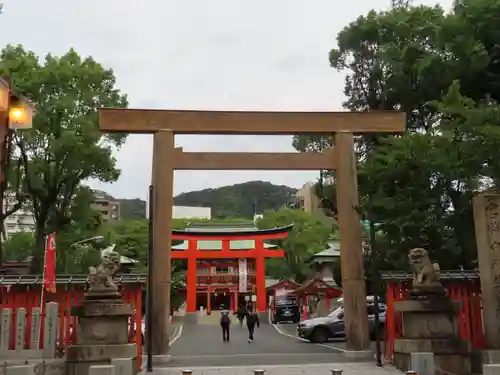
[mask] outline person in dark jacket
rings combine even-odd
[[[248,315],[246,316],[246,320],[248,331],[249,336],[248,340],[249,344],[254,342],[254,336],[255,326],[260,327],[260,322],[257,313],[253,311],[249,311]]]
[[[243,324],[243,321],[247,313],[247,311],[244,305],[240,305],[237,312],[237,317],[240,323],[240,328]]]
[[[229,315],[229,310],[225,309],[221,311],[221,314],[220,323],[222,330],[223,342],[229,342],[230,336],[230,327],[231,321]]]

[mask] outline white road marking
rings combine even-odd
[[[306,339],[293,335],[290,334],[284,331],[283,330],[279,325],[280,324],[273,324],[272,321],[271,317],[271,313],[270,311],[268,315],[269,319],[269,324],[270,324],[275,328],[278,333],[284,336],[298,340],[310,343],[310,341]],[[335,350],[345,353],[349,351],[339,347],[332,345],[318,343],[314,343],[312,344]]]
[[[170,347],[179,339],[182,334],[183,330],[183,325],[180,325],[175,335],[170,339],[169,346]]]

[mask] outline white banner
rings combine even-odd
[[[248,265],[247,263],[247,259],[239,259],[239,270],[238,274],[239,280],[239,292],[241,293],[245,293],[247,292],[248,280],[248,276],[247,269]]]

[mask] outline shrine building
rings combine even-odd
[[[236,311],[238,306],[252,301],[257,312],[266,312],[268,304],[266,281],[265,258],[271,258],[284,257],[284,251],[266,241],[286,238],[293,225],[270,229],[258,229],[251,223],[230,224],[194,223],[182,230],[172,230],[172,240],[183,240],[181,244],[172,247],[172,260],[187,260],[187,270],[185,279],[186,297],[186,313],[194,313],[202,307],[208,311],[218,310],[222,307]]]

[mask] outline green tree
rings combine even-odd
[[[5,260],[12,261],[23,261],[27,260],[31,253],[35,244],[35,237],[33,233],[29,232],[20,232],[11,234],[8,239],[3,245]]]
[[[301,210],[284,208],[277,211],[265,211],[263,218],[257,221],[258,228],[267,229],[285,226],[291,224],[295,225],[286,239],[276,241],[278,247],[284,250],[285,254],[285,259],[271,259],[267,260],[267,273],[270,277],[285,278],[293,279],[300,283],[304,281],[312,272],[311,267],[307,264],[307,260],[314,254],[324,250],[333,230],[313,216]]]
[[[94,266],[99,263],[100,251],[105,247],[113,243],[115,236],[114,232],[107,221],[103,221],[102,214],[90,208],[94,198],[92,190],[86,186],[80,185],[76,190],[72,202],[71,210],[69,216],[69,222],[58,231],[56,239],[57,243],[57,269],[59,272],[74,273],[86,273],[89,266]],[[80,245],[76,243],[92,238],[102,236],[104,240],[84,242]]]
[[[148,220],[142,219],[144,220],[121,220],[112,224],[112,227],[115,233],[115,240],[116,246],[115,250],[124,256],[131,258],[138,261],[142,264],[146,266],[148,265]]]
[[[385,266],[402,267],[406,265],[406,253],[413,246],[425,246],[444,268],[471,267],[475,260],[474,230],[471,199],[474,194],[487,188],[497,189],[498,169],[495,164],[500,143],[498,136],[498,94],[499,76],[495,38],[498,32],[493,20],[500,16],[500,3],[487,0],[472,1],[465,0],[454,12],[446,13],[439,7],[405,6],[382,12],[373,11],[351,23],[338,34],[338,47],[330,51],[330,63],[332,67],[347,74],[345,88],[346,100],[344,107],[350,110],[398,109],[407,114],[407,134],[400,136],[363,135],[357,139],[359,161],[358,165],[362,212],[366,215],[368,196],[372,197],[375,216],[383,234],[380,243],[383,260],[391,263]],[[294,146],[301,151],[319,149],[330,146],[333,142],[331,138],[300,136],[294,138]]]
[[[490,186],[498,186],[500,171],[498,164],[500,137],[500,109],[497,104],[486,104],[479,106],[473,101],[461,96],[459,84],[454,84],[441,102],[433,103],[443,116],[437,135],[413,134],[398,138],[392,138],[368,157],[362,172],[366,175],[365,188],[374,198],[375,210],[381,219],[381,230],[386,233],[387,247],[399,249],[399,253],[418,246],[426,247],[443,268],[474,267],[476,256],[473,216],[471,201],[474,193]]]
[[[113,242],[118,246],[114,249],[124,256],[131,258],[138,261],[143,265],[147,267],[148,263],[149,225],[148,219],[144,219],[140,220],[120,220],[109,224],[113,232]],[[186,220],[182,219],[174,219],[172,223],[173,229],[183,229],[186,225]]]
[[[5,157],[0,162],[2,164],[3,178],[0,184],[0,201],[8,203],[0,205],[0,228],[4,228],[4,223],[7,218],[15,213],[22,208],[29,207],[28,195],[23,183],[24,177],[24,171],[22,161],[14,155],[15,148],[13,144],[13,138],[14,132],[9,130],[4,141],[6,145],[6,150]],[[0,241],[0,265],[3,261],[4,255],[3,241]]]
[[[76,190],[81,182],[91,177],[106,182],[114,181],[120,176],[112,153],[113,147],[120,147],[127,137],[121,134],[103,135],[99,130],[97,122],[96,107],[126,107],[128,99],[115,88],[115,78],[112,70],[107,70],[90,57],[82,58],[73,50],[60,57],[48,54],[42,63],[33,52],[26,51],[22,46],[8,46],[1,52],[0,73],[11,76],[16,90],[30,99],[37,107],[33,129],[17,132],[15,137],[25,172],[26,189],[31,194],[36,222],[36,246],[33,254],[32,271],[40,271],[44,247],[44,236],[49,231],[58,231],[69,223],[70,209]]]

